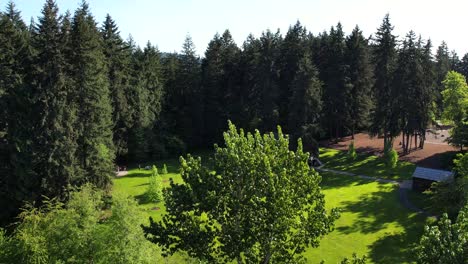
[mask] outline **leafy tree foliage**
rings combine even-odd
[[[430,192],[433,206],[437,210],[442,212],[446,212],[452,218],[457,215],[460,210],[467,204],[468,198],[468,154],[458,154],[456,159],[454,161],[454,167],[455,177],[454,181],[446,182],[441,182],[434,184],[431,188]]]
[[[449,138],[449,142],[454,145],[460,147],[462,151],[464,146],[468,146],[468,140],[466,136],[468,135],[468,86],[465,77],[459,73],[452,71],[450,71],[443,82],[445,89],[442,93],[444,107],[443,118],[454,123],[454,127],[451,131],[451,137]]]
[[[307,165],[308,153],[303,153],[301,142],[295,152],[289,150],[289,141],[279,128],[276,135],[272,133],[263,135],[258,130],[253,134],[237,130],[233,124],[229,124],[229,130],[224,133],[225,147],[215,146],[214,163],[213,171],[201,164],[201,158],[181,158],[182,174],[185,184],[176,184],[171,181],[171,188],[166,190],[165,200],[168,214],[164,216],[161,222],[150,221],[150,225],[144,228],[150,240],[163,246],[166,252],[172,254],[178,250],[185,250],[191,255],[209,261],[221,262],[226,261],[271,263],[293,261],[298,261],[307,246],[317,247],[321,237],[330,231],[338,213],[333,209],[329,214],[325,209],[325,202],[319,186],[320,176]]]
[[[418,259],[418,263],[424,264],[443,263],[449,263],[460,264],[465,263],[468,258],[468,207],[465,207],[459,214],[456,221],[453,223],[445,213],[435,226],[426,226],[422,237],[419,244],[416,248],[416,254]]]
[[[7,263],[146,263],[153,263],[161,255],[158,248],[145,239],[143,232],[139,225],[143,216],[142,211],[138,209],[136,201],[124,196],[116,195],[112,198],[112,203],[108,215],[103,210],[103,193],[94,189],[90,185],[86,185],[79,191],[75,191],[70,194],[70,199],[65,205],[53,199],[46,202],[39,208],[29,207],[21,213],[19,225],[10,237],[0,230],[0,263]]]

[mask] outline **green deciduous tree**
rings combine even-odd
[[[11,236],[0,235],[0,263],[36,263],[40,264],[53,263],[153,263],[160,260],[160,250],[144,238],[143,230],[139,226],[143,215],[135,200],[121,195],[113,195],[112,203],[108,212],[102,211],[103,205],[102,192],[96,190],[89,185],[85,185],[80,191],[75,191],[70,194],[70,200],[65,204],[50,199],[40,208],[28,207],[20,216],[20,223]]]
[[[419,244],[416,249],[417,262],[423,264],[443,264],[447,263],[460,264],[464,264],[468,258],[468,206],[461,210],[455,222],[452,222],[445,213],[435,226],[426,226],[422,237]]]
[[[465,78],[462,74],[452,71],[450,71],[443,82],[445,89],[442,93],[444,110],[442,115],[444,119],[454,124],[454,128],[452,129],[450,138],[448,140],[452,145],[459,146],[462,151],[463,147],[468,145],[468,140],[466,136],[468,135],[468,86]]]
[[[149,226],[143,228],[150,240],[165,247],[166,252],[172,254],[178,250],[187,251],[190,255],[213,262],[235,261],[239,263],[282,263],[301,260],[301,255],[308,246],[317,247],[321,237],[331,231],[337,212],[333,209],[330,213],[325,210],[325,202],[319,186],[320,176],[307,165],[308,153],[303,153],[301,142],[295,152],[289,150],[288,138],[279,129],[276,135],[272,133],[263,135],[258,131],[252,134],[237,130],[234,125],[229,124],[229,130],[224,133],[225,147],[215,146],[214,165],[212,169],[202,166],[200,158],[181,158],[183,184],[171,183],[171,188],[166,190],[165,201],[168,213],[160,222],[151,221]]]

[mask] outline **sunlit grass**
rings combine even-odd
[[[417,241],[423,229],[424,217],[412,213],[400,205],[396,186],[392,184],[384,184],[358,178],[337,175],[330,173],[321,173],[323,180],[321,186],[325,195],[327,208],[339,207],[342,211],[341,216],[337,221],[335,230],[323,238],[319,248],[311,248],[307,250],[305,255],[308,259],[308,263],[319,263],[322,259],[329,263],[338,263],[345,257],[350,257],[354,251],[360,255],[367,255],[370,263],[407,263],[412,261],[411,247]],[[147,187],[150,170],[133,169],[129,171],[129,175],[114,180],[114,191],[126,193],[136,198],[148,217],[141,222],[146,224],[151,215],[157,222],[166,211],[164,203],[144,203],[141,198]],[[362,174],[381,177],[388,173],[387,168],[375,173],[367,166],[379,164],[374,157],[357,157],[356,163],[348,166]],[[178,158],[154,163],[159,169],[166,162],[169,173],[162,176],[164,186],[169,186],[169,177],[176,182],[183,183],[179,171],[179,165]],[[325,155],[321,156],[322,161],[329,162],[338,168],[345,168],[343,161],[334,162],[334,158],[343,158],[341,152],[331,150],[326,152],[322,151]],[[167,263],[184,263],[185,258],[179,253],[167,259]],[[397,169],[399,177],[411,168],[407,163]],[[151,209],[156,207],[160,207],[157,211]]]
[[[369,263],[409,263],[414,259],[411,251],[413,244],[417,242],[422,232],[425,218],[407,210],[399,203],[397,186],[393,184],[385,184],[353,177],[342,176],[329,173],[321,173],[323,179],[322,186],[327,208],[340,208],[341,216],[336,222],[335,230],[323,238],[320,243],[320,247],[307,250],[306,255],[309,263],[319,263],[322,259],[327,263],[339,263],[343,258],[351,256],[354,252],[361,256],[366,254]]]
[[[349,172],[361,175],[363,175],[386,179],[399,180],[411,179],[413,173],[416,166],[412,163],[408,162],[399,161],[395,169],[393,169],[386,166],[383,159],[373,155],[359,153],[354,160],[349,157],[348,156],[346,151],[336,150],[334,149],[320,148],[320,159],[324,164],[325,168]]]

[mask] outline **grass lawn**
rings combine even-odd
[[[355,160],[349,158],[346,151],[324,148],[320,148],[320,159],[324,164],[325,168],[349,172],[357,174],[377,177],[386,179],[399,180],[411,179],[411,175],[412,175],[416,166],[412,163],[399,161],[396,168],[393,169],[386,167],[382,159],[376,156],[372,155],[359,153]]]
[[[322,259],[329,263],[338,263],[345,257],[350,257],[354,251],[360,256],[367,255],[370,263],[407,263],[412,261],[412,255],[410,249],[412,244],[417,242],[422,232],[425,218],[410,212],[399,204],[396,186],[389,184],[383,184],[353,177],[341,176],[330,173],[321,173],[323,180],[321,185],[325,196],[328,208],[338,207],[342,211],[340,219],[336,223],[336,227],[334,231],[322,239],[319,248],[312,248],[307,250],[305,255],[308,259],[308,263],[319,263]],[[128,194],[134,197],[140,202],[148,217],[151,216],[158,221],[166,211],[163,203],[144,203],[141,198],[145,191],[148,183],[148,178],[150,171],[134,169],[129,171],[128,176],[114,179],[114,191]],[[178,160],[173,159],[154,163],[161,169],[163,164],[167,164],[169,174],[162,176],[164,185],[169,186],[169,178],[173,178],[174,182],[182,182],[178,169]],[[167,259],[167,263],[186,263],[185,259],[181,253]],[[147,223],[148,219],[143,219],[141,223]],[[160,210],[151,210],[158,206]]]
[[[397,186],[390,184],[384,184],[357,178],[337,175],[330,173],[321,173],[323,179],[321,184],[328,208],[338,207],[341,211],[341,216],[336,222],[335,230],[323,238],[320,243],[320,247],[307,250],[306,255],[309,263],[319,263],[322,259],[327,263],[339,263],[343,258],[351,256],[355,251],[359,256],[366,255],[369,263],[412,263],[413,255],[411,251],[412,245],[418,241],[423,229],[426,218],[409,211],[399,203]]]

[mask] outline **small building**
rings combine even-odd
[[[412,184],[412,189],[416,191],[422,192],[430,188],[430,187],[433,182],[450,181],[453,179],[453,173],[450,171],[440,170],[421,167],[416,167],[416,168],[412,176],[413,183]]]

